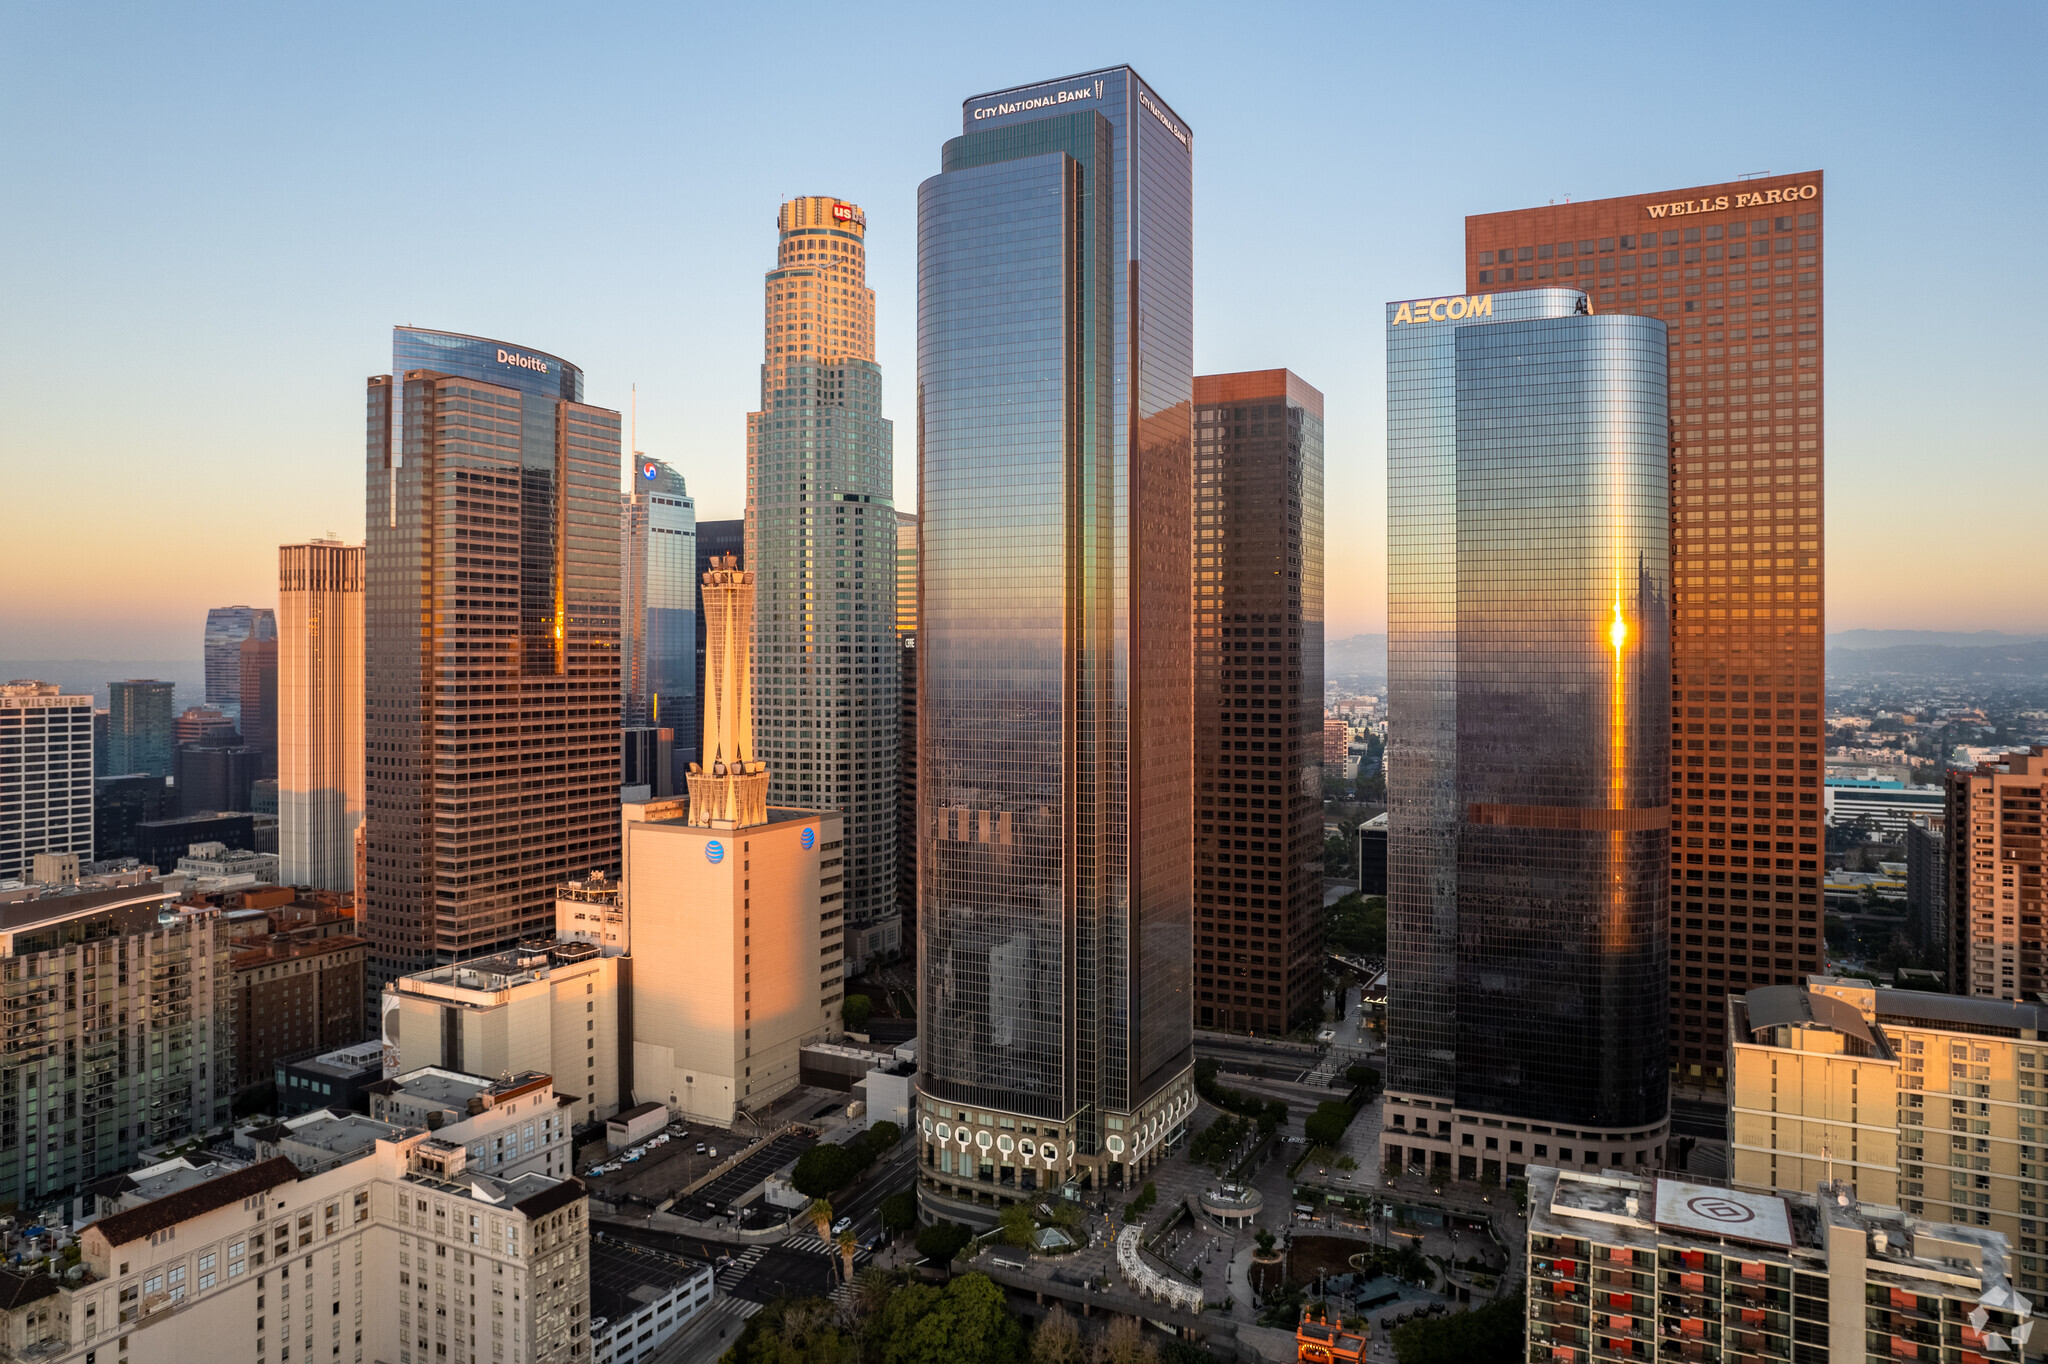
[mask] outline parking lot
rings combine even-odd
[[[777,1137],[766,1147],[690,1196],[688,1208],[679,1205],[670,1210],[680,1215],[701,1218],[728,1215],[733,1200],[738,1198],[784,1165],[791,1163],[816,1143],[816,1136],[791,1134]]]
[[[612,1173],[593,1175],[586,1173],[598,1164],[594,1159],[576,1171],[596,1196],[617,1203],[629,1198],[658,1205],[707,1172],[721,1160],[729,1157],[746,1141],[724,1130],[695,1128],[676,1123],[663,1130],[671,1137],[667,1144],[649,1147],[645,1143],[630,1149],[642,1152],[640,1160],[625,1162],[626,1150],[605,1158],[604,1165],[618,1164]],[[702,1142],[708,1150],[698,1155],[696,1148]],[[721,1154],[712,1157],[708,1149],[716,1148]]]

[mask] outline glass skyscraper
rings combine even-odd
[[[620,755],[619,602],[620,414],[582,403],[582,371],[552,355],[477,337],[399,327],[394,332],[394,373],[368,380],[365,648],[365,865],[360,930],[370,941],[370,989],[398,974],[476,956],[552,930],[555,887],[593,871],[618,867]]]
[[[921,1194],[928,1213],[987,1225],[1000,1205],[1049,1186],[1125,1184],[1149,1169],[1192,1111],[1189,812],[1191,771],[1190,552],[1192,137],[1186,123],[1129,68],[1119,67],[968,99],[961,136],[944,144],[941,173],[919,187],[919,850]]]
[[[204,638],[205,704],[219,708],[231,718],[240,720],[241,668],[240,645],[246,639],[272,640],[276,639],[276,623],[273,609],[238,605],[209,609]]]
[[[697,582],[697,531],[694,502],[688,494],[684,478],[668,465],[641,455],[636,459],[632,488],[622,504],[622,611],[621,666],[625,727],[667,727],[680,733],[696,722]]]
[[[160,778],[172,776],[175,742],[173,712],[174,683],[146,678],[109,682],[110,707],[108,744],[109,758],[104,776],[144,773]],[[239,643],[235,655],[239,688]]]
[[[1665,1034],[1667,936],[1662,906],[1670,754],[1665,326],[1654,318],[1590,315],[1582,292],[1548,289],[1388,304],[1389,612],[1389,1100],[1384,1145],[1388,1160],[1507,1180],[1531,1164],[1655,1165],[1666,1133]]]
[[[857,928],[894,912],[896,891],[898,709],[892,423],[880,416],[881,372],[874,359],[874,293],[865,284],[865,216],[860,207],[828,195],[790,199],[778,209],[778,265],[766,274],[760,411],[749,414],[745,569],[753,571],[759,599],[754,625],[760,751],[773,775],[769,798],[774,805],[839,810],[845,817],[845,908],[848,927]]]

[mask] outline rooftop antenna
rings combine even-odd
[[[1738,180],[1747,180],[1767,177],[1772,173],[1768,171],[1762,171],[1760,172],[1751,172],[1743,173],[1738,176]]]

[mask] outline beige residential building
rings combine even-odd
[[[837,813],[768,807],[768,766],[754,757],[749,650],[754,581],[727,557],[704,575],[706,651],[702,761],[690,767],[689,797],[625,805],[623,899],[632,964],[631,1070],[635,1102],[659,1102],[685,1117],[724,1125],[796,1086],[801,1044],[837,1035],[842,994],[843,818]]]
[[[278,853],[283,883],[332,890],[354,890],[354,837],[364,817],[364,549],[329,539],[280,547],[277,666]]]
[[[1729,1000],[1730,1178],[1737,1187],[1798,1191],[1830,1178],[1852,1182],[1863,1201],[1898,1205],[1908,1213],[1997,1230],[2011,1246],[2013,1282],[2029,1293],[2048,1288],[2043,1262],[2043,1139],[2048,1133],[2041,1076],[2048,1071],[2048,1006],[1873,987],[1860,980],[1812,977],[1805,986],[1761,986]]]
[[[574,1124],[608,1117],[621,1106],[620,959],[583,942],[555,940],[418,972],[388,982],[383,993],[382,1024],[389,1075],[428,1066],[486,1076],[533,1071],[551,1074],[572,1100]]]
[[[464,1168],[463,1150],[418,1130],[394,1140],[376,1138],[354,1158],[311,1175],[281,1156],[235,1169],[102,1218],[83,1230],[77,1278],[0,1271],[0,1335],[9,1357],[45,1364],[139,1364],[174,1361],[436,1364],[570,1364],[590,1358],[587,1195],[579,1181],[534,1174],[502,1179]]]
[[[2037,745],[1947,776],[1945,810],[1949,987],[1958,994],[2005,999],[2036,997],[2048,984],[2043,955],[2043,787],[2048,781],[2048,747]]]

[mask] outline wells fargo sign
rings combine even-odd
[[[1730,209],[1747,209],[1770,205],[1788,204],[1798,201],[1818,198],[1818,185],[1807,185],[1732,195],[1722,195],[1711,198],[1645,205],[1648,218],[1657,219]]]

